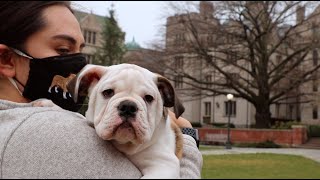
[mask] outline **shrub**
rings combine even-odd
[[[235,143],[234,146],[239,147],[252,147],[252,148],[256,147],[256,143]]]
[[[309,125],[307,129],[308,135],[308,137],[320,137],[320,126],[318,125]]]
[[[200,128],[198,127],[202,127],[201,123],[197,122],[191,122],[192,127],[196,128],[196,127]]]
[[[240,147],[245,147],[260,148],[280,148],[281,146],[277,144],[270,140],[266,140],[265,142],[255,143],[245,143],[235,144],[235,146]]]
[[[227,128],[228,127],[228,123],[212,123],[213,128],[214,127],[221,128]],[[232,123],[230,123],[230,128],[235,128],[235,125]]]
[[[273,129],[291,129],[292,127],[292,125],[297,125],[301,124],[300,122],[296,121],[290,121],[286,122],[280,121],[276,121],[275,124],[270,128]]]
[[[256,147],[259,148],[280,148],[280,145],[277,144],[270,140],[266,140],[265,142],[257,143]]]

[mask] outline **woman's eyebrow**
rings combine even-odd
[[[56,35],[51,38],[54,39],[62,39],[70,42],[71,44],[76,45],[77,42],[76,39],[68,35],[62,34],[58,35]],[[83,42],[80,46],[80,48],[83,48],[85,45]]]

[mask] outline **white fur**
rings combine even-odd
[[[179,161],[175,154],[175,135],[170,126],[170,121],[169,117],[163,117],[163,102],[157,86],[157,75],[145,69],[134,65],[123,64],[107,67],[106,72],[96,84],[90,87],[89,94],[89,107],[85,117],[93,122],[97,133],[102,139],[109,140],[114,144],[114,146],[127,155],[132,162],[143,172],[143,178],[180,178],[180,168]],[[138,106],[138,111],[135,119],[132,123],[132,128],[128,127],[118,128],[122,122],[117,109],[120,103],[125,100],[129,100],[135,102]],[[101,93],[107,89],[114,89],[115,95],[110,98],[105,98]],[[146,102],[143,98],[147,94],[153,96],[154,100],[151,104]]]

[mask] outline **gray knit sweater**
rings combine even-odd
[[[28,178],[32,179],[37,178],[55,179],[68,178],[140,178],[142,173],[121,153],[114,148],[110,143],[99,138],[89,122],[80,114],[64,110],[56,110],[49,107],[32,107],[30,103],[23,104],[0,100],[0,179],[5,178]],[[184,156],[181,161],[181,178],[200,178],[200,174],[202,166],[202,155],[196,147],[195,141],[189,135],[184,135]]]

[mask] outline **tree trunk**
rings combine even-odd
[[[263,106],[256,107],[256,116],[255,114],[256,123],[255,127],[258,128],[270,128],[271,126],[271,118],[270,107],[269,105],[263,104]]]

